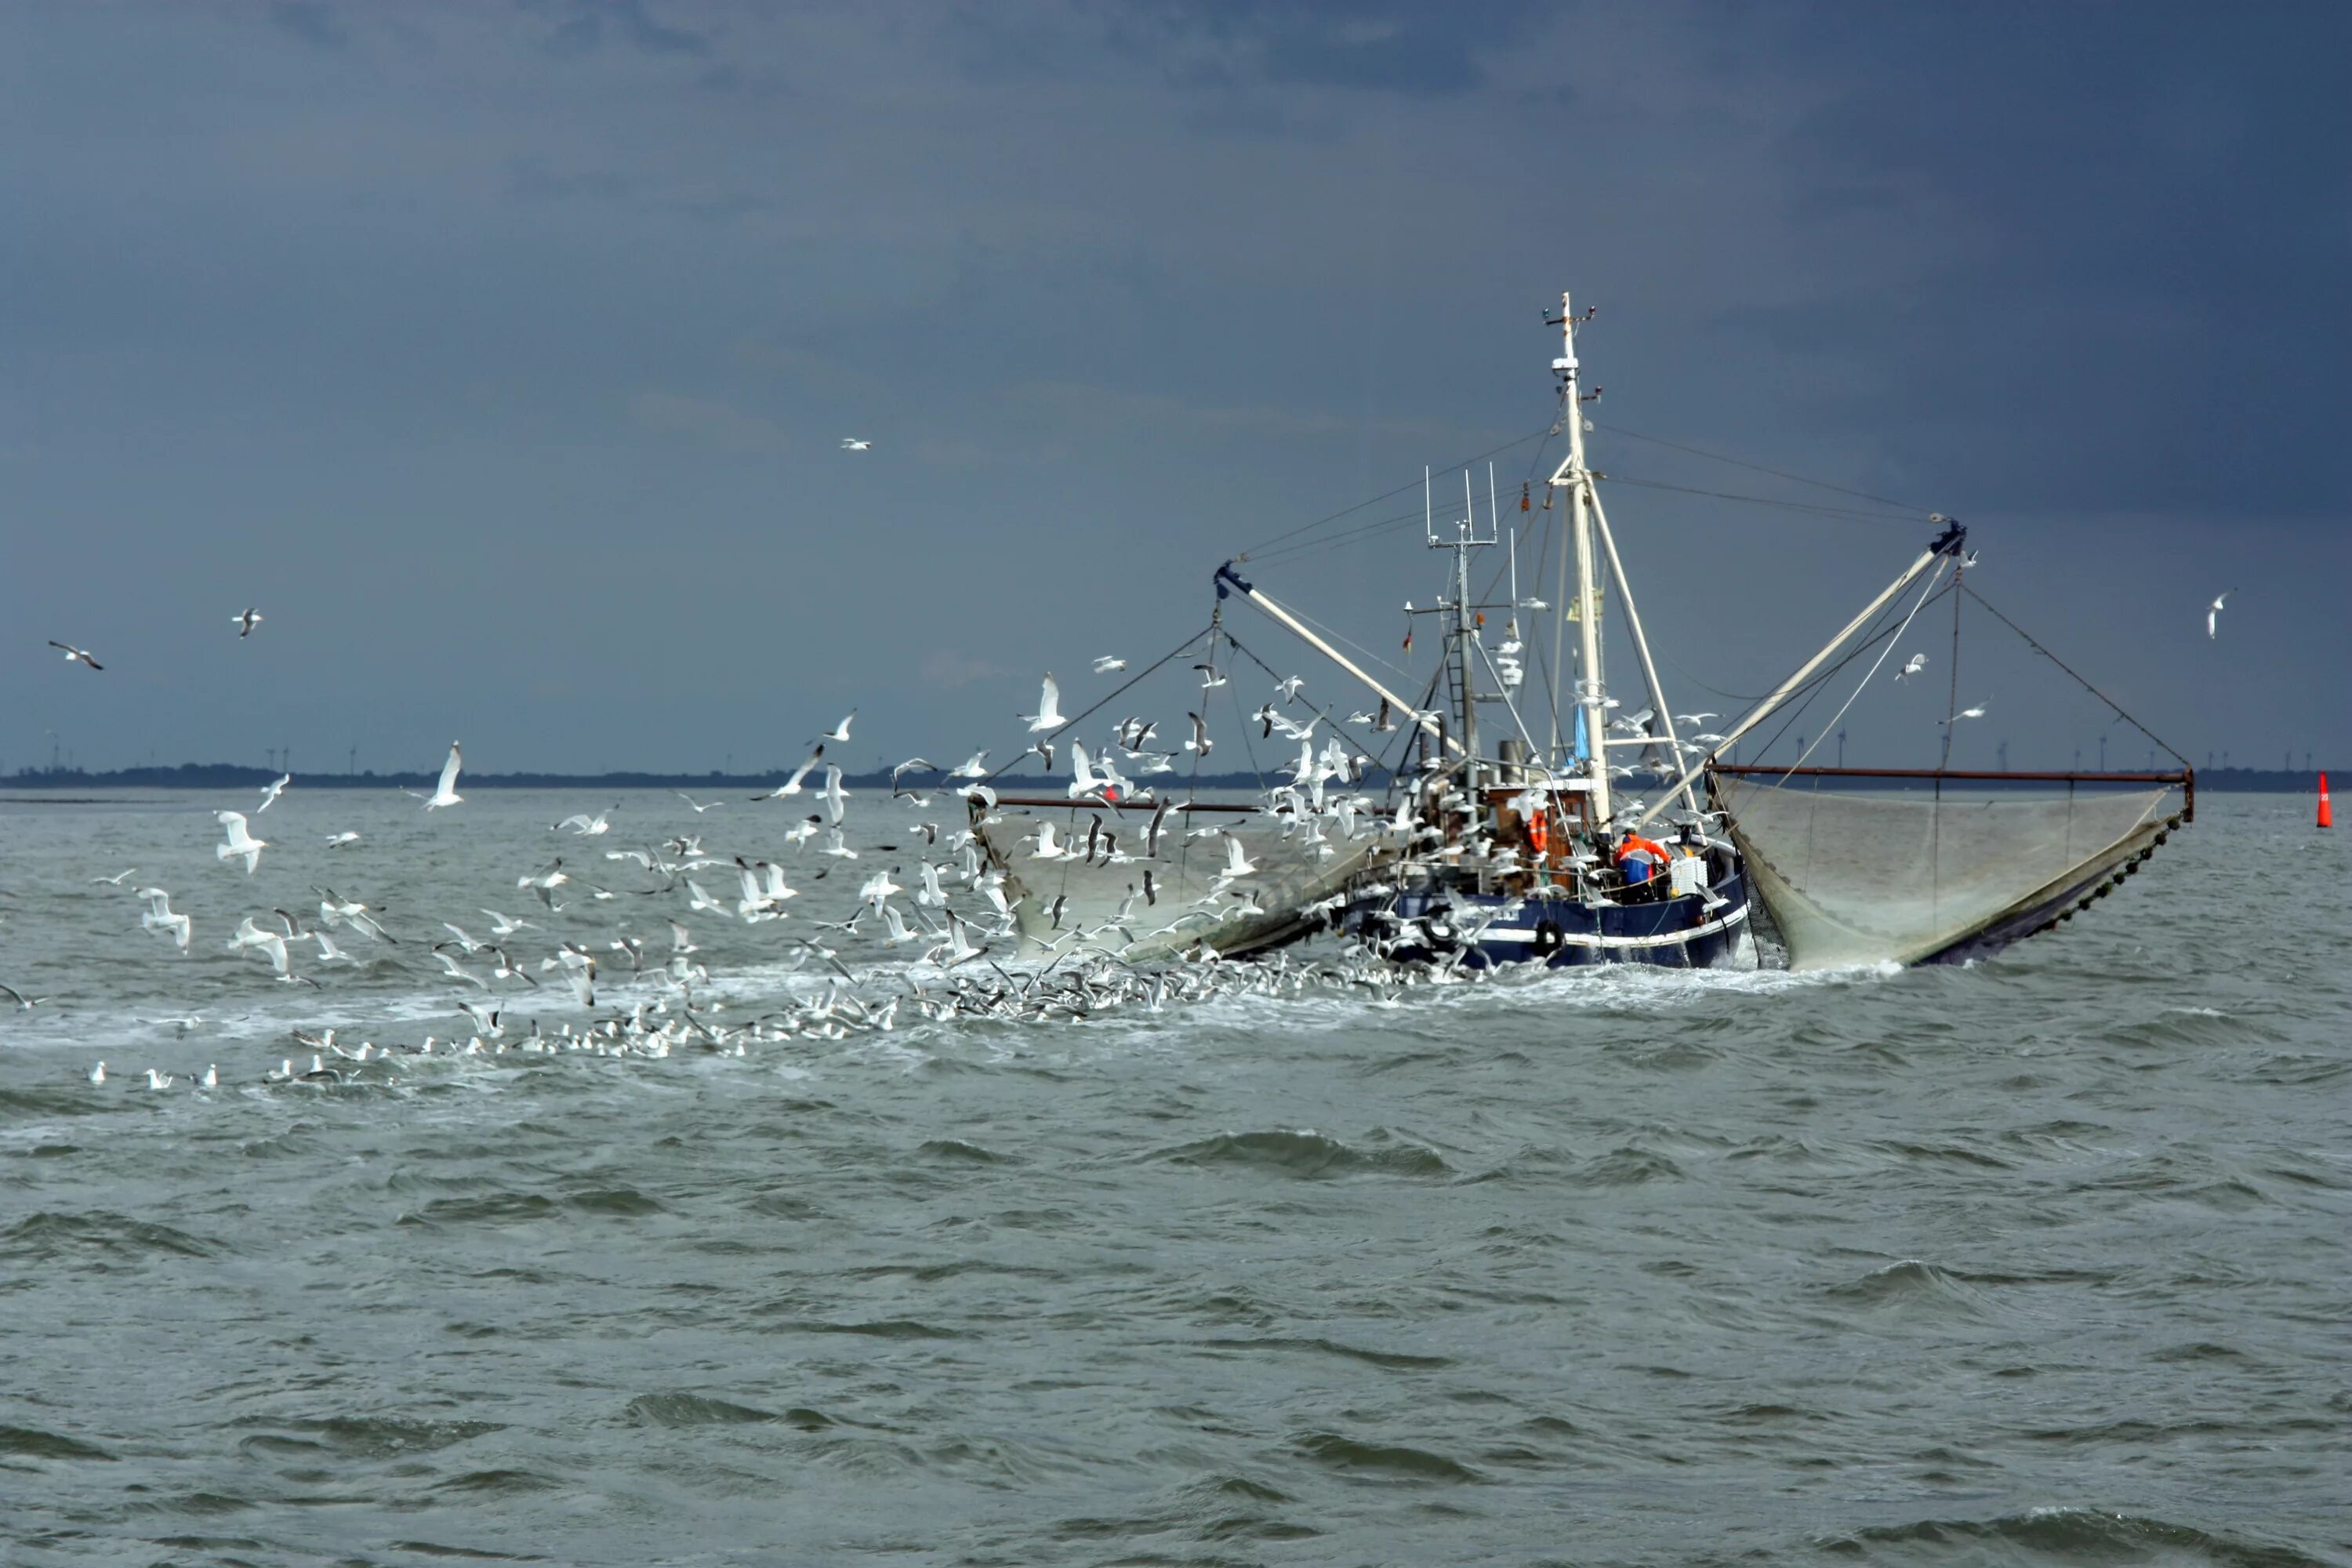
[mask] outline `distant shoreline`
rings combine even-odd
[[[145,788],[186,790],[260,788],[278,776],[278,770],[237,764],[188,764],[93,773],[71,769],[25,771],[0,777],[0,792],[37,792],[43,804],[68,804],[48,792]],[[725,796],[770,792],[791,769],[755,774],[663,774],[630,772],[583,774],[543,773],[464,773],[459,784],[464,789],[683,790]],[[2225,793],[2313,794],[2322,770],[2199,769],[2195,778],[2200,790]],[[295,773],[296,783],[304,789],[428,789],[437,781],[437,770],[414,773]],[[1286,761],[1263,777],[1248,772],[1159,776],[1135,781],[1143,789],[1258,790],[1289,773]],[[1059,791],[1064,778],[1026,772],[995,781],[992,786],[1006,795]],[[887,771],[844,774],[844,786],[855,790],[888,789],[892,782]],[[901,781],[921,790],[948,791],[958,782],[910,772]],[[1388,775],[1375,769],[1363,782],[1368,786],[1383,787]],[[2343,776],[2352,789],[2352,771],[2336,770]]]

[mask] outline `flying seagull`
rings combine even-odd
[[[870,450],[873,444],[871,439],[850,437],[845,437],[841,442],[841,449],[845,451],[861,452]]]
[[[1122,658],[1115,656],[1103,656],[1096,658],[1093,666],[1095,673],[1101,674],[1123,671],[1127,667],[1127,661]]]
[[[461,767],[461,750],[458,742],[453,742],[434,793],[428,796],[413,791],[403,792],[424,801],[427,811],[461,803],[464,797],[457,793],[454,786]]]
[[[256,813],[266,811],[282,794],[284,790],[290,783],[290,771],[262,787],[262,798]]]
[[[240,614],[232,617],[232,622],[239,627],[238,635],[241,639],[247,637],[255,627],[263,621],[264,617],[257,608],[248,607]]]
[[[104,667],[96,661],[88,651],[68,644],[50,639],[47,646],[64,650],[67,662],[81,661],[92,671],[101,670]]]
[[[2234,590],[2229,590],[2217,596],[2209,606],[2207,616],[2209,641],[2218,637],[2218,616],[2225,606],[2225,601]]]
[[[1027,723],[1030,732],[1034,733],[1060,729],[1065,721],[1058,710],[1059,695],[1057,683],[1049,670],[1044,678],[1038,711],[1034,714],[1015,716]]]
[[[805,777],[821,761],[824,753],[824,744],[818,744],[805,762],[778,788],[764,795],[748,797],[753,801],[788,796],[802,793]]]
[[[244,858],[247,874],[251,875],[257,866],[260,852],[268,842],[252,837],[249,833],[247,816],[242,813],[223,810],[215,813],[216,818],[226,831],[226,840],[215,847],[216,858],[223,861],[240,857]]]
[[[820,742],[846,742],[850,738],[849,731],[851,722],[857,710],[853,708],[848,714],[844,716],[834,729],[813,739]]]
[[[1924,654],[1913,654],[1894,679],[1899,681],[1922,671],[1928,662],[1928,657]]]

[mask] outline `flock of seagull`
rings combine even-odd
[[[1003,822],[985,749],[949,770],[913,756],[890,772],[890,802],[908,812],[879,846],[849,842],[852,794],[826,749],[848,742],[856,709],[814,738],[805,761],[751,801],[809,806],[781,833],[789,852],[825,863],[811,876],[851,875],[860,856],[915,850],[914,863],[864,873],[845,917],[777,930],[775,950],[802,980],[774,990],[715,983],[688,921],[705,916],[761,928],[788,920],[800,895],[782,858],[714,852],[700,831],[681,831],[646,847],[597,847],[605,861],[635,866],[653,885],[625,890],[647,900],[669,937],[666,951],[605,921],[592,934],[582,920],[625,895],[593,882],[562,853],[515,876],[514,888],[536,902],[530,920],[482,906],[487,926],[444,920],[430,932],[321,884],[314,912],[282,907],[242,917],[224,946],[282,985],[330,989],[320,976],[387,960],[449,986],[453,1029],[413,1043],[355,1039],[347,1026],[294,1029],[297,1050],[261,1076],[265,1085],[383,1080],[418,1060],[569,1053],[656,1058],[690,1051],[741,1056],[755,1043],[889,1032],[919,1021],[1063,1022],[1134,1010],[1152,1013],[1220,994],[1295,995],[1335,988],[1367,991],[1384,1005],[1412,985],[1476,981],[1477,971],[1405,972],[1360,944],[1313,962],[1223,963],[1203,943],[1159,963],[1133,963],[1079,936],[1153,937],[1183,932],[1257,900],[1248,884],[1260,867],[1241,838],[1218,826],[1187,827],[1188,805],[1152,794],[1126,775],[1170,773],[1187,752],[1204,756],[1214,745],[1198,712],[1181,746],[1156,747],[1157,722],[1121,718],[1092,752],[1062,715],[1060,685],[1047,674],[1034,711],[1019,717],[1046,768],[1066,761],[1066,799],[1095,811],[1092,830],[1058,838],[1051,818],[992,849],[981,830]],[[1370,759],[1319,731],[1329,713],[1300,709],[1303,681],[1292,677],[1252,717],[1264,733],[1297,741],[1298,759],[1261,808],[1280,830],[1328,857],[1327,837],[1423,833],[1409,806],[1391,816],[1346,787],[1360,781]],[[1076,862],[1132,878],[1118,910],[1087,932],[1053,898],[1045,952],[1013,964],[1021,934],[1016,863]],[[307,854],[257,835],[257,826],[296,783],[289,772],[267,783],[250,811],[217,810],[216,861],[251,878],[266,855]],[[1150,919],[1165,875],[1162,837],[1222,837],[1206,894],[1181,914]],[[199,951],[194,923],[164,886],[134,884],[135,868],[92,881],[124,889],[143,903],[137,925],[184,956]],[[223,1083],[218,1063],[195,1075],[148,1068],[116,1074],[101,1060],[87,1072],[90,1084],[212,1090]],[[433,789],[407,792],[428,815],[461,806],[462,745],[453,742]],[[564,816],[546,828],[566,847],[611,840],[617,806]],[[533,1013],[547,984],[587,1016],[544,1032]],[[598,1007],[599,985],[624,965],[627,1005]],[[940,801],[971,822],[953,832],[923,816]],[[323,836],[324,852],[348,851],[362,836],[349,829]],[[697,819],[729,804],[673,792]],[[1385,710],[1349,716],[1382,731],[1398,728]],[[1226,672],[1200,664],[1203,690],[1226,685]],[[0,995],[26,1009],[47,1003],[0,984]],[[205,1022],[194,1015],[161,1021],[186,1034]],[[1124,658],[1096,658],[1097,675],[1125,670]],[[236,618],[241,638],[263,618],[251,609]]]
[[[391,1071],[405,1058],[558,1053],[664,1057],[686,1049],[742,1055],[751,1043],[892,1031],[902,1017],[1037,1022],[1090,1018],[1136,1006],[1150,1012],[1218,994],[1295,994],[1318,987],[1370,988],[1386,1003],[1409,985],[1479,981],[1486,972],[1449,965],[1401,967],[1383,961],[1395,942],[1366,941],[1321,962],[1222,963],[1204,943],[1170,945],[1176,957],[1153,964],[1130,963],[1098,940],[1180,937],[1260,900],[1247,881],[1260,870],[1242,839],[1219,826],[1180,827],[1181,837],[1223,838],[1223,860],[1187,910],[1159,925],[1137,910],[1160,903],[1160,841],[1178,805],[1128,776],[1172,773],[1186,752],[1203,760],[1215,746],[1201,712],[1187,712],[1187,739],[1160,749],[1154,721],[1121,718],[1097,752],[1069,732],[1057,681],[1045,675],[1035,711],[1017,716],[1046,771],[1066,757],[1066,800],[1119,816],[1114,826],[1097,810],[1086,837],[1059,838],[1051,820],[993,853],[977,829],[1003,821],[985,749],[949,770],[915,756],[890,771],[891,798],[921,813],[943,792],[972,822],[956,832],[918,820],[917,890],[902,909],[897,867],[865,877],[853,912],[781,940],[795,970],[818,963],[825,986],[740,1022],[731,1019],[684,919],[705,914],[757,925],[786,920],[795,889],[779,859],[707,852],[701,833],[679,833],[653,847],[603,851],[658,881],[644,896],[677,898],[665,955],[631,935],[562,940],[534,966],[506,945],[542,927],[485,907],[487,940],[449,921],[425,945],[439,979],[480,994],[452,998],[465,1030],[415,1045],[341,1042],[336,1028],[294,1031],[310,1067],[284,1058],[264,1081],[320,1083]],[[1300,748],[1287,776],[1267,787],[1259,815],[1317,859],[1329,859],[1339,843],[1379,834],[1408,851],[1436,829],[1416,818],[1411,792],[1391,814],[1355,793],[1371,760],[1332,732],[1318,752],[1315,737],[1332,711],[1302,702],[1303,679],[1286,677],[1251,717],[1265,740],[1279,733]],[[277,983],[323,988],[310,970],[361,962],[342,942],[400,945],[380,910],[320,886],[315,921],[283,908],[241,919],[226,948],[265,963]],[[1014,854],[1034,863],[1076,862],[1133,876],[1116,914],[1088,932],[1052,900],[1044,963],[1015,973],[993,955],[1020,934],[1006,870]],[[850,794],[825,748],[848,742],[856,709],[814,740],[808,758],[755,803],[805,799],[814,807],[781,835],[795,855],[808,849],[831,861],[819,879],[861,858],[846,837]],[[265,784],[251,813],[220,809],[215,859],[253,875],[272,843],[253,829],[294,782],[289,772]],[[599,907],[618,895],[572,872],[561,856],[515,879],[551,919],[582,900]],[[589,1021],[519,1034],[509,1022],[507,999],[541,987],[540,974],[557,975]],[[139,886],[140,928],[190,953],[194,923],[162,886]],[[634,977],[648,973],[656,993],[595,1017],[599,972],[624,962]],[[453,742],[433,789],[409,793],[428,814],[461,805],[462,746]],[[563,817],[548,831],[586,840],[612,832],[612,809]],[[913,961],[857,971],[842,955],[861,937]],[[1696,728],[1718,713],[1675,714],[1698,752],[1726,738]],[[1380,734],[1399,727],[1386,701],[1347,721]],[[1610,721],[1627,736],[1649,736],[1656,714],[1645,709]],[[1211,661],[1194,665],[1203,693],[1227,685],[1230,675]],[[48,1002],[0,984],[0,995],[20,1011]],[[87,648],[53,640],[68,661],[104,669]],[[726,804],[673,791],[698,819]],[[265,617],[251,606],[231,618],[243,640]],[[325,837],[328,851],[349,849],[362,836],[348,829]],[[1092,661],[1097,676],[1126,670],[1126,659],[1106,655]],[[731,899],[705,886],[730,868],[737,878]],[[176,1074],[146,1068],[149,1090],[172,1089]],[[1930,661],[1914,653],[1894,679],[1917,677]],[[2207,611],[2208,637],[2216,636],[2226,592]],[[1122,831],[1127,810],[1146,807],[1150,822]],[[1982,703],[1957,711],[1948,723],[1985,716]],[[112,1081],[103,1060],[87,1074],[94,1086]],[[216,1063],[189,1086],[218,1088]],[[1673,762],[1646,763],[1662,780],[1674,776]],[[124,887],[136,868],[95,881]]]

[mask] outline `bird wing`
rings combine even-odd
[[[461,768],[461,756],[459,744],[454,742],[440,774],[436,794],[451,793]]]
[[[1049,672],[1043,679],[1039,710],[1035,722],[1036,727],[1058,726],[1062,721],[1058,710],[1059,694],[1057,683]]]

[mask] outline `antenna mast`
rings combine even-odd
[[[1425,521],[1428,546],[1454,552],[1454,595],[1451,609],[1455,620],[1453,656],[1457,667],[1462,744],[1465,771],[1465,789],[1470,795],[1474,821],[1478,810],[1478,752],[1474,676],[1475,625],[1470,595],[1468,561],[1470,550],[1498,543],[1498,531],[1491,526],[1487,537],[1478,537],[1475,523],[1475,503],[1468,469],[1465,470],[1465,517],[1455,525],[1454,539],[1442,539],[1434,529],[1430,493],[1429,469],[1424,470]]]

